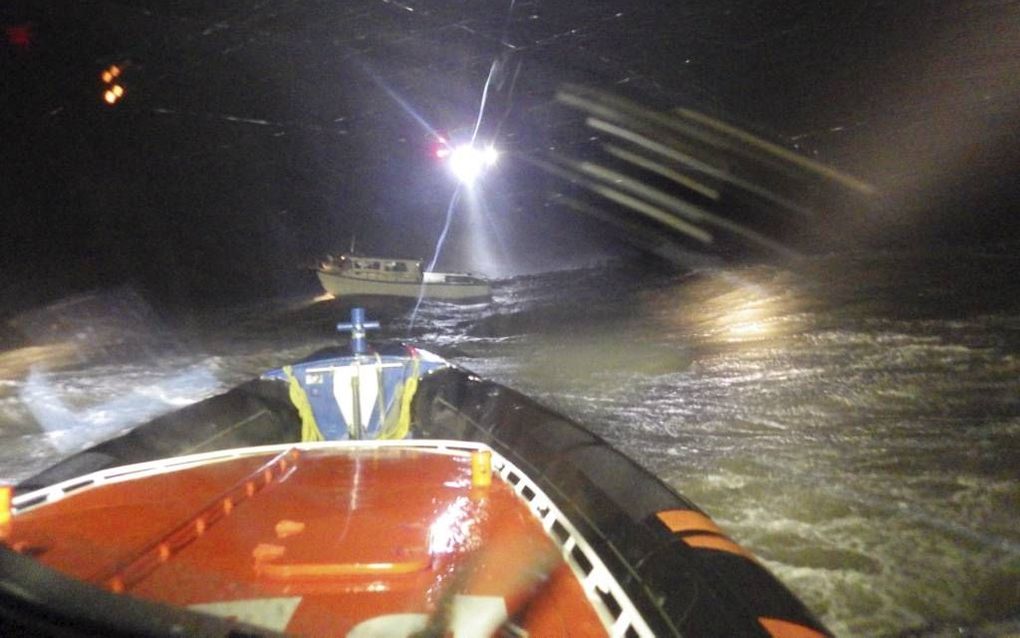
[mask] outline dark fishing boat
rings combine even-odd
[[[482,379],[424,350],[408,346],[376,350],[366,347],[364,312],[356,309],[345,329],[351,331],[351,352],[324,351],[79,453],[22,483],[0,511],[0,622],[6,630],[46,635],[204,635],[489,636],[746,636],[812,638],[829,635],[807,609],[746,550],[727,537],[705,513],[588,430],[508,388]]]

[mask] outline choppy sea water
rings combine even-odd
[[[424,305],[409,335],[406,313],[377,308],[387,325],[378,340],[411,340],[487,377],[517,388],[591,427],[697,503],[762,560],[840,636],[1006,636],[1020,631],[1020,276],[1020,258],[1010,253],[946,252],[938,254],[874,254],[813,257],[787,266],[745,266],[677,274],[651,274],[621,265],[528,276],[499,282],[490,306]],[[69,302],[51,313],[20,319],[20,338],[0,356],[0,478],[21,479],[66,455],[154,416],[213,394],[336,340],[330,328],[344,308],[306,296],[174,318],[159,317],[133,292],[115,291]]]

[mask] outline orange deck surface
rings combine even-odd
[[[374,627],[390,633],[428,621],[450,629],[456,636],[486,635],[506,616],[533,636],[602,636],[607,634],[576,579],[526,505],[497,477],[488,488],[471,487],[471,456],[443,454],[417,449],[369,448],[357,450],[327,449],[245,457],[89,489],[16,516],[9,541],[53,568],[125,594],[226,615],[296,634],[344,636],[361,624],[352,637]]]

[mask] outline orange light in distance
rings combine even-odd
[[[121,84],[112,84],[116,78],[121,75],[121,69],[116,65],[112,65],[102,71],[100,77],[104,84],[107,88],[103,94],[103,100],[109,105],[113,105],[124,95],[125,90]]]

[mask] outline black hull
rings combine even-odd
[[[593,547],[628,594],[657,636],[770,636],[757,619],[782,619],[829,635],[804,605],[768,571],[753,559],[727,552],[690,547],[656,518],[657,512],[700,509],[590,431],[515,391],[457,369],[445,369],[423,382],[415,399],[414,419],[426,437],[463,439],[485,443],[523,470],[558,506]]]

